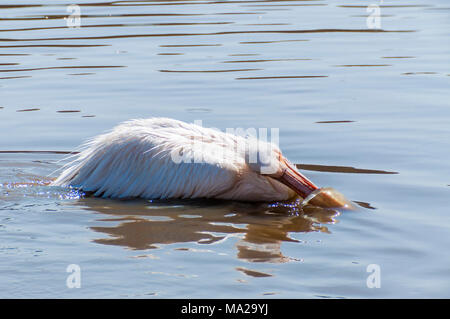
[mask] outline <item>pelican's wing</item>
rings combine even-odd
[[[86,191],[93,192],[95,196],[118,198],[141,197],[150,199],[167,198],[211,198],[216,197],[230,189],[235,185],[239,166],[239,159],[235,157],[235,153],[226,151],[224,147],[215,143],[207,143],[196,141],[179,133],[180,127],[149,127],[148,123],[135,123],[130,122],[115,128],[112,132],[100,136],[85,145],[85,149],[78,155],[77,159],[66,165],[65,169],[53,184],[61,186],[72,186]]]

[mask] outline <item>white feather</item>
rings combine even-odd
[[[139,197],[149,199],[190,198],[211,198],[254,201],[286,200],[296,195],[293,191],[271,177],[260,174],[248,161],[248,149],[255,143],[264,143],[250,137],[246,138],[167,118],[152,118],[127,121],[114,128],[111,132],[98,136],[84,144],[76,159],[64,166],[64,171],[52,184],[56,186],[71,186],[92,193],[96,196],[115,198],[128,198]],[[186,158],[195,158],[195,161],[177,163],[172,156],[182,153]],[[268,145],[278,152],[278,148],[273,145]]]

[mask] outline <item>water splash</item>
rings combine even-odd
[[[8,197],[9,201],[13,198],[44,198],[49,199],[70,200],[74,200],[84,198],[86,194],[79,190],[72,188],[68,188],[49,186],[49,181],[39,180],[39,181],[19,183],[15,183],[9,182],[0,184],[0,199]]]
[[[268,204],[267,206],[269,210],[277,212],[283,212],[292,215],[296,215],[303,214],[307,211],[313,209],[318,210],[322,210],[328,214],[332,211],[334,211],[338,214],[340,213],[336,210],[354,210],[355,206],[338,191],[330,187],[321,188],[314,191],[304,199],[297,197],[295,200],[287,202],[276,202]]]

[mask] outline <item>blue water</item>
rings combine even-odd
[[[374,32],[367,28],[367,5],[378,1],[360,1],[343,5],[341,1],[245,1],[119,2],[97,5],[81,0],[81,28],[67,28],[67,2],[14,1],[0,7],[0,297],[64,298],[95,297],[168,298],[172,297],[369,298],[421,298],[450,296],[449,219],[450,177],[449,53],[450,7],[444,0],[398,2],[384,1],[381,7],[381,30]],[[320,186],[331,186],[363,206],[353,213],[311,209],[299,212],[288,207],[227,202],[175,202],[117,201],[89,198],[74,190],[45,186],[64,162],[65,155],[53,151],[70,152],[88,138],[104,132],[124,120],[162,115],[185,121],[203,120],[203,126],[225,128],[280,128],[280,147],[291,162],[308,165],[302,172]],[[81,289],[66,287],[67,268],[72,263],[81,268]],[[367,288],[368,266],[380,265],[381,288]],[[372,175],[360,170],[377,170]]]

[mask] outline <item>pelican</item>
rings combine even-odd
[[[242,136],[168,118],[132,119],[120,124],[107,133],[97,136],[83,144],[75,159],[63,166],[62,172],[51,185],[76,188],[99,197],[123,199],[133,198],[156,199],[184,199],[209,198],[244,201],[282,201],[291,199],[298,195],[303,198],[313,197],[312,201],[318,206],[339,207],[348,206],[348,202],[342,197],[328,191],[322,192],[316,185],[297,170],[283,155],[277,145],[249,136]]]

